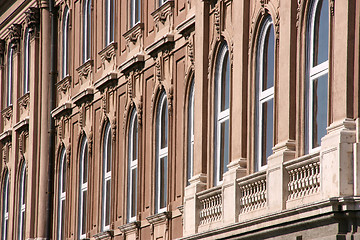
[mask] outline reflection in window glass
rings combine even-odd
[[[326,135],[328,108],[328,70],[329,66],[328,59],[329,37],[329,7],[328,0],[314,0],[309,12],[307,42],[307,76],[305,96],[305,113],[306,119],[305,124],[305,128],[308,129],[305,133],[305,152],[310,153],[317,150],[321,143],[321,138]]]
[[[156,126],[157,130],[156,151],[156,205],[156,213],[162,212],[166,210],[167,202],[167,171],[168,141],[167,143],[168,135],[168,110],[167,101],[165,93],[162,93],[159,99],[159,103],[157,111],[157,119]]]
[[[257,171],[263,169],[267,164],[268,157],[272,154],[273,140],[273,128],[274,124],[273,119],[273,108],[274,88],[275,66],[275,40],[273,23],[271,18],[269,15],[262,24],[257,50],[257,61],[256,70],[257,74],[256,79],[256,97],[255,110],[256,114],[255,125],[255,160],[256,162],[255,167]]]
[[[218,55],[216,64],[215,83],[215,139],[215,143],[216,149],[214,159],[214,185],[220,185],[223,179],[223,175],[227,170],[227,166],[229,162],[229,137],[230,99],[230,66],[229,53],[227,45],[223,43],[220,48]]]

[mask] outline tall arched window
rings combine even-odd
[[[155,209],[157,213],[166,211],[167,201],[167,189],[168,155],[168,109],[166,95],[165,93],[162,93],[160,97],[157,111],[156,132],[156,180]]]
[[[106,0],[105,3],[105,44],[106,46],[110,44],[110,43],[114,41],[114,0]]]
[[[135,109],[134,109],[131,115],[129,128],[128,147],[128,202],[127,206],[128,218],[128,222],[136,221],[137,205],[137,177],[138,155],[138,136],[137,117],[137,113]]]
[[[69,31],[69,10],[67,6],[66,5],[64,12],[63,22],[63,26],[62,31],[63,29],[62,42],[63,47],[62,52],[62,78],[64,78],[69,75],[69,35],[68,37]]]
[[[13,50],[14,52],[11,42],[9,45],[8,53],[8,57],[7,82],[7,97],[6,101],[7,105],[8,106],[12,105],[12,91],[13,73]]]
[[[9,172],[6,172],[3,185],[2,192],[2,233],[1,231],[2,236],[2,240],[7,240],[7,235],[9,219],[9,193],[10,189],[9,178]]]
[[[188,144],[187,151],[187,179],[187,186],[189,183],[190,178],[193,176],[194,154],[194,80],[193,78],[191,85],[189,93],[188,106],[188,135],[187,146]]]
[[[23,90],[23,94],[27,93],[29,90],[29,86],[30,68],[30,32],[28,27],[25,32],[24,49],[24,69]]]
[[[255,129],[255,170],[262,170],[267,164],[267,158],[272,154],[273,140],[273,133],[274,93],[275,65],[275,40],[273,23],[271,18],[269,15],[263,22],[257,47],[256,79],[256,102],[255,106],[256,110]]]
[[[103,147],[103,179],[102,202],[102,231],[109,230],[110,228],[110,219],[111,197],[111,156],[112,152],[111,139],[111,132],[110,123],[108,123],[106,127],[104,132]]]
[[[60,240],[64,238],[64,230],[65,216],[65,212],[66,206],[65,208],[66,194],[66,152],[64,147],[61,152],[60,159],[59,167],[58,184],[58,216],[57,223],[58,221],[57,234],[57,239]]]
[[[227,45],[223,43],[220,48],[217,58],[215,74],[215,133],[214,139],[215,143],[214,170],[214,185],[218,185],[222,183],[223,178],[223,174],[227,171],[227,166],[229,163],[229,142],[230,138],[229,131],[230,107],[230,68],[229,53]]]
[[[91,0],[86,0],[84,1],[83,10],[83,62],[85,62],[90,59],[91,55]]]
[[[87,205],[87,201],[88,179],[88,145],[87,138],[84,136],[82,140],[80,151],[79,172],[79,226],[78,224],[79,229],[79,233],[80,239],[82,239],[86,237],[86,227]]]
[[[25,228],[26,204],[27,180],[26,169],[26,165],[24,162],[21,169],[20,179],[19,192],[19,206],[18,233],[18,239],[21,240],[25,239]]]
[[[305,149],[308,153],[318,149],[321,143],[321,138],[326,135],[328,108],[328,74],[329,64],[328,59],[329,37],[329,7],[328,0],[313,0],[310,8],[308,20],[307,43],[307,72],[306,91],[305,95],[306,101],[306,124]]]
[[[131,15],[130,23],[130,27],[132,27],[136,25],[136,24],[140,22],[141,10],[141,0],[129,0],[131,1],[131,5],[130,7],[131,11],[130,15]]]

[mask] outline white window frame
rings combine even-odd
[[[221,179],[220,167],[221,141],[220,137],[221,133],[221,124],[227,121],[229,121],[230,117],[230,104],[231,82],[229,79],[229,107],[221,112],[221,99],[222,97],[221,92],[222,88],[221,83],[223,72],[223,65],[225,60],[226,54],[229,59],[229,53],[227,44],[223,43],[219,50],[218,57],[216,65],[215,80],[215,139],[215,149],[214,174],[214,186],[217,186],[223,183],[223,180],[219,180]],[[224,174],[227,167],[224,162]],[[230,121],[229,123],[229,138],[230,136]]]
[[[169,0],[159,0],[159,7],[160,7],[168,1]]]
[[[256,142],[257,146],[256,151],[256,160],[255,158],[257,170],[258,172],[267,168],[267,164],[261,167],[262,161],[262,139],[263,135],[262,128],[263,121],[262,116],[263,104],[268,101],[273,100],[273,115],[274,113],[274,95],[275,75],[274,77],[274,86],[263,91],[263,72],[264,68],[263,64],[264,60],[265,42],[265,38],[271,26],[274,28],[273,21],[269,15],[265,21],[264,21],[260,35],[258,48],[257,51],[257,77],[256,82],[257,80],[257,85],[256,89],[257,93],[256,104],[257,111],[256,112],[256,122],[255,127],[258,131],[256,135]],[[275,45],[274,47],[274,58],[275,56]],[[275,34],[274,36],[274,45],[275,43]],[[275,74],[275,69],[273,73]],[[274,63],[275,65],[275,58]]]
[[[18,240],[22,240],[25,238],[24,233],[26,214],[26,188],[26,165],[24,162],[21,169],[20,179],[19,194],[19,217],[18,221],[19,225],[18,230]]]
[[[159,104],[158,108],[156,125],[157,129],[157,138],[156,145],[157,143],[156,150],[157,151],[156,158],[156,171],[157,169],[156,176],[156,200],[155,207],[156,213],[158,213],[165,212],[167,208],[167,201],[168,203],[167,195],[168,167],[168,145],[169,137],[168,132],[166,133],[168,137],[167,138],[167,143],[166,147],[162,148],[161,147],[161,134],[163,130],[164,126],[161,126],[162,112],[163,107],[166,107],[166,111],[167,117],[166,115],[168,130],[169,128],[168,113],[167,104],[167,100],[165,92],[163,92],[160,97],[159,100]],[[166,168],[164,173],[163,174],[160,170],[160,164],[161,159],[166,157]],[[165,203],[166,207],[160,208],[160,203],[162,194],[164,194],[165,199]],[[161,183],[161,176],[164,175],[165,183],[165,189],[160,189]]]
[[[83,12],[83,62],[85,62],[90,59],[91,53],[91,0],[86,0],[84,1]]]
[[[310,28],[308,34],[308,55],[307,59],[308,65],[308,74],[307,78],[308,80],[308,92],[306,93],[308,97],[307,107],[308,111],[308,120],[307,118],[309,128],[308,129],[308,136],[307,143],[308,147],[307,151],[311,154],[320,150],[321,146],[315,147],[313,145],[313,113],[313,82],[317,79],[326,74],[328,74],[329,68],[329,60],[321,63],[313,67],[313,58],[314,54],[313,51],[315,38],[314,40],[315,29],[316,11],[318,7],[319,2],[324,0],[313,0],[311,9],[309,23],[310,21]],[[329,37],[328,40],[329,42]]]
[[[2,215],[2,226],[1,239],[3,240],[7,240],[8,229],[9,221],[9,197],[10,179],[9,173],[7,170],[5,177],[3,192],[2,201],[2,210],[3,214]]]
[[[188,105],[188,142],[187,146],[188,146],[187,167],[187,186],[189,183],[189,181],[193,175],[194,169],[194,79],[192,79],[192,82],[190,87]]]
[[[130,15],[131,15],[130,22],[130,26],[131,28],[135,26],[136,24],[140,22],[141,16],[141,0],[130,0],[131,7],[130,5],[131,12]],[[138,15],[138,19],[136,19],[136,12]],[[137,8],[135,7],[138,6]]]
[[[84,169],[84,165],[85,153],[87,157],[87,167],[88,165],[89,158],[88,156],[88,152],[85,152],[88,142],[86,136],[84,136],[84,137],[81,144],[79,167],[80,165],[79,174],[79,233],[80,239],[82,239],[86,238],[86,231],[84,234],[80,234],[84,223],[86,225],[86,219],[83,223],[83,218],[84,214],[86,215],[86,211],[85,214],[83,211],[83,203],[84,205],[83,198],[83,193],[86,192],[87,196],[88,186],[88,173],[87,176],[87,180],[84,184],[83,182],[84,174],[85,171],[88,172],[88,169]]]
[[[25,94],[29,92],[29,88],[30,68],[30,32],[28,27],[25,32],[24,51],[24,71],[23,94]]]
[[[111,132],[110,123],[108,123],[106,127],[104,132],[103,147],[103,181],[102,202],[102,210],[101,227],[102,231],[106,231],[110,229],[110,224],[105,226],[106,218],[111,216],[111,213],[110,216],[106,216],[106,201],[107,201],[106,196],[107,196],[106,187],[107,182],[110,182],[110,196],[109,194],[110,200],[109,200],[111,203],[111,164],[112,166],[111,159],[112,150],[111,141]],[[106,161],[110,161],[110,170],[107,169],[108,162]],[[110,152],[111,153],[107,152],[108,146],[109,143],[110,145]],[[110,137],[110,142],[109,140]]]
[[[68,35],[69,31],[69,8],[66,6],[65,8],[63,20],[63,36],[62,40],[63,44],[62,57],[62,78],[64,78],[69,75],[69,63],[68,65],[69,57],[69,39]]]
[[[115,13],[114,11],[115,5],[114,0],[105,0],[105,46],[107,46],[114,41],[114,17]]]
[[[58,202],[58,216],[57,239],[59,240],[63,238],[62,233],[62,231],[65,226],[64,227],[64,222],[62,222],[62,211],[65,206],[66,196],[66,189],[62,189],[63,178],[65,177],[65,182],[66,180],[66,167],[64,168],[64,164],[66,164],[66,153],[65,148],[63,148],[60,156],[59,173],[58,191],[59,195]],[[64,169],[65,169],[64,173],[63,170]]]
[[[132,211],[135,207],[135,213],[137,210],[137,206],[132,206],[132,198],[135,197],[135,202],[137,202],[137,185],[134,193],[132,190],[132,186],[134,182],[137,183],[137,179],[133,179],[132,171],[135,170],[136,172],[136,177],[137,175],[138,159],[134,159],[133,153],[134,145],[133,147],[134,139],[134,128],[137,127],[137,111],[134,109],[131,115],[129,129],[129,138],[128,142],[129,144],[128,151],[129,149],[128,156],[128,165],[129,163],[128,170],[128,195],[129,193],[128,202],[128,206],[127,210],[128,214],[128,222],[132,222],[136,221],[136,213],[135,216],[131,216]],[[137,142],[138,140],[138,130],[137,128],[136,136]],[[137,156],[138,158],[138,146],[137,147]],[[138,145],[138,142],[136,144]]]
[[[9,45],[8,54],[8,68],[7,75],[8,73],[7,80],[7,101],[6,99],[7,106],[11,106],[12,104],[12,90],[13,72],[13,55],[14,51],[12,45],[14,44],[10,43]]]

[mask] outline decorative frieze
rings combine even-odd
[[[30,7],[25,13],[26,16],[25,21],[26,24],[29,29],[30,33],[32,33],[32,34],[36,32],[38,28],[40,20],[40,12],[39,8],[34,7]]]
[[[10,106],[9,106],[2,110],[2,114],[3,118],[7,120],[7,121],[11,121],[13,114],[13,108],[11,104]]]
[[[108,45],[102,50],[98,53],[101,59],[103,68],[106,69],[111,69],[109,70],[115,71],[116,69],[116,65],[115,56],[116,58],[117,43],[115,42],[113,42]]]
[[[168,25],[170,27],[166,30],[171,31],[172,27],[174,6],[174,2],[173,0],[169,0],[166,2],[161,6],[153,12],[150,14],[153,16],[155,24],[156,31],[159,32],[163,27]]]
[[[21,25],[19,24],[14,24],[10,26],[8,30],[9,30],[9,36],[11,47],[17,52],[19,46],[18,46],[20,42],[21,34]]]
[[[134,49],[138,49],[137,50],[139,53],[143,48],[143,44],[141,40],[143,36],[144,23],[137,23],[136,25],[123,34],[124,38],[125,38],[126,42],[127,51],[130,52]]]
[[[25,94],[18,99],[18,106],[20,110],[20,115],[28,115],[30,108],[30,94],[29,92]]]
[[[162,50],[169,49],[173,47],[174,41],[174,35],[169,33],[162,37],[158,40],[148,46],[145,50],[148,54],[155,58],[157,53]]]
[[[93,61],[94,60],[89,60],[87,61],[75,70],[78,72],[80,83],[82,84],[87,81],[90,80],[90,77],[92,73]]]

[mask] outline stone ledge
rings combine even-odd
[[[162,49],[163,49],[174,43],[174,35],[169,33],[167,34],[147,47],[145,50],[147,53],[153,57]]]
[[[127,224],[120,226],[118,228],[121,232],[127,234],[125,233],[129,233],[135,231],[140,228],[141,224],[139,221],[134,221],[136,222],[131,222]]]
[[[52,117],[55,118],[59,118],[59,117],[64,115],[68,112],[70,112],[72,108],[72,104],[69,102],[67,102],[59,106],[53,110],[51,112]]]
[[[107,230],[105,231],[104,231],[94,235],[93,237],[96,239],[109,239],[114,236],[114,231],[112,230]]]
[[[136,24],[131,28],[123,34],[123,38],[124,37],[126,41],[129,41],[133,43],[136,43],[140,34],[144,27],[144,24],[140,22]]]
[[[184,36],[188,36],[191,32],[195,30],[195,15],[192,15],[187,19],[179,24],[176,28],[176,29],[180,34]]]
[[[144,54],[138,53],[129,59],[119,66],[119,70],[120,72],[125,74],[132,70],[133,69],[139,67],[144,64],[145,57]]]
[[[149,216],[150,217],[146,217],[147,221],[151,224],[157,224],[163,222],[167,221],[166,220],[171,218],[172,214],[171,212],[161,212],[163,213],[159,213]]]
[[[107,74],[106,75],[94,83],[94,87],[97,89],[101,90],[105,88],[110,85],[118,79],[117,77],[117,73],[113,72]]]
[[[90,87],[88,87],[77,94],[70,100],[72,100],[74,104],[79,105],[79,103],[80,103],[87,100],[89,98],[93,96],[94,94],[94,89]]]
[[[13,130],[9,129],[0,134],[0,141],[2,142],[8,138],[11,138],[12,136],[12,131]]]
[[[29,125],[29,117],[26,117],[26,118],[22,120],[15,124],[13,128],[14,128],[15,131],[17,131],[25,127],[28,127]]]

